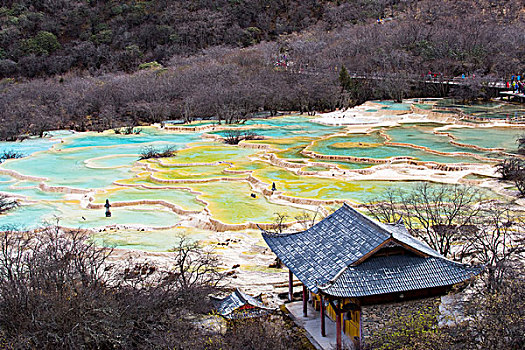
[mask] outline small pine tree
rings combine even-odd
[[[345,66],[343,65],[342,64],[339,76],[339,80],[342,90],[344,90],[348,91],[351,84],[351,78]]]

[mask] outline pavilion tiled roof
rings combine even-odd
[[[345,204],[332,214],[305,231],[287,234],[276,234],[262,231],[263,237],[270,248],[303,284],[314,293],[321,291],[336,296],[361,296],[387,293],[391,290],[396,292],[455,284],[469,278],[479,270],[449,261],[427,245],[411,236],[402,224],[385,224],[375,221]],[[374,257],[373,253],[389,242],[412,250],[421,256],[400,256]],[[392,264],[392,270],[388,269]]]
[[[238,289],[237,289],[229,295],[221,299],[219,298],[212,298],[218,314],[228,319],[234,319],[258,317],[273,312],[273,309],[269,308],[258,299],[242,292]]]
[[[347,267],[335,281],[319,287],[322,292],[337,297],[358,297],[422,289],[452,285],[466,280],[478,274],[481,269],[474,267],[469,267],[444,259],[436,257],[423,257],[408,255],[394,255],[388,256],[371,257],[359,265]]]

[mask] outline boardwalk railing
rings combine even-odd
[[[479,80],[480,84],[484,85],[490,88],[501,89],[507,89],[506,82],[503,78],[490,78],[484,77],[480,78],[475,76],[455,77],[447,76],[439,74],[407,75],[403,75],[394,73],[390,74],[386,73],[381,74],[357,72],[348,72],[350,78],[355,79],[377,80],[398,79],[424,83],[433,84],[458,85],[467,85],[476,80]],[[330,70],[326,69],[314,69],[310,68],[302,69],[295,69],[293,68],[289,70],[293,73],[315,75],[325,74]]]

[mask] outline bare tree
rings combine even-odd
[[[523,197],[525,194],[525,161],[516,157],[510,157],[512,158],[507,158],[501,163],[497,164],[497,172],[501,175],[500,179],[505,181],[512,181],[515,185],[518,190],[518,195]]]
[[[218,270],[219,261],[218,258],[211,249],[204,249],[198,241],[191,241],[186,235],[177,235],[178,244],[171,249],[175,256],[174,271],[172,276],[176,277],[177,284],[180,290],[193,290],[197,287],[202,286],[207,286],[216,287],[221,280],[223,276]]]
[[[523,269],[523,261],[525,261],[525,215],[523,211],[514,209],[507,203],[500,203],[494,202],[489,205],[484,207],[472,221],[472,226],[466,227],[462,230],[461,258],[474,259],[485,266],[485,272],[487,276],[486,283],[487,289],[491,292],[496,291],[510,271]]]
[[[288,215],[281,213],[274,213],[275,217],[272,232],[279,234],[283,233],[287,226],[286,221],[288,219]]]
[[[322,215],[320,211],[321,209],[319,206],[314,213],[304,211],[301,215],[296,216],[295,218],[302,226],[304,230],[306,230],[315,225],[316,222],[322,220]]]
[[[386,192],[386,198],[370,202],[366,205],[370,213],[378,220],[393,223],[404,217],[405,224],[411,234],[422,239],[441,254],[449,256],[451,252],[452,244],[460,238],[462,230],[471,224],[473,219],[478,213],[480,208],[477,204],[483,199],[480,193],[475,188],[461,185],[444,185],[434,186],[427,183],[416,187],[412,192]]]
[[[462,317],[463,321],[459,319],[451,326],[439,326],[438,321],[438,311],[431,308],[426,308],[410,314],[393,314],[385,325],[373,333],[367,345],[369,349],[396,349],[417,350],[421,349],[442,350],[510,349],[514,350],[521,349],[525,346],[525,324],[522,319],[525,312],[525,281],[517,273],[507,275],[496,291],[488,292],[484,287],[471,289],[467,299],[461,302]]]
[[[365,204],[365,206],[369,213],[379,221],[389,223],[394,223],[399,221],[403,217],[403,213],[401,207],[401,201],[404,197],[404,193],[399,191],[388,189],[379,197],[372,201]]]
[[[180,243],[175,250],[176,261],[175,272],[162,270],[150,263],[135,263],[133,268],[123,269],[108,260],[112,250],[97,246],[85,231],[65,231],[56,226],[35,232],[4,231],[0,236],[0,331],[6,344],[15,348],[32,348],[36,347],[62,349],[91,348],[125,349],[130,348],[202,348],[202,338],[191,320],[192,315],[209,311],[210,305],[207,296],[216,284],[217,271],[213,268],[216,259],[202,252],[193,244]]]
[[[490,290],[481,287],[474,290],[468,301],[462,307],[469,322],[464,322],[451,329],[451,333],[461,345],[460,349],[477,349],[481,348],[488,349],[523,349],[525,345],[525,324],[523,320],[525,313],[525,283],[521,270],[508,271],[496,289]]]

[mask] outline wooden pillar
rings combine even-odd
[[[338,307],[336,311],[336,334],[337,350],[342,350],[342,314]]]
[[[308,291],[305,285],[303,284],[302,296],[303,302],[303,316],[306,317],[307,317],[307,307],[308,295]]]
[[[359,330],[359,337],[358,341],[359,341],[358,349],[361,349],[362,347],[362,313],[362,309],[360,305],[358,314]]]
[[[291,270],[289,270],[289,300],[290,302],[293,301],[293,275]]]
[[[326,337],[325,322],[325,309],[323,297],[321,294],[320,299],[320,308],[321,326],[321,333],[322,337]]]

